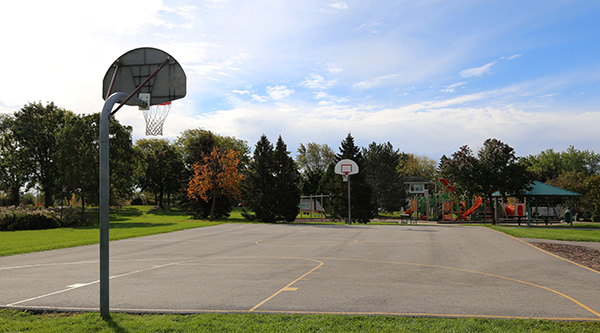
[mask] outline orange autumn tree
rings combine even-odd
[[[240,153],[229,148],[221,149],[215,146],[209,154],[202,154],[200,161],[194,162],[192,166],[193,176],[188,185],[187,193],[188,198],[197,200],[201,199],[208,203],[211,199],[210,220],[214,219],[214,212],[218,196],[231,196],[236,197],[241,193],[239,185],[243,179],[243,175],[240,171]]]

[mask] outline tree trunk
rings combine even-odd
[[[162,188],[159,192],[158,200],[158,204],[159,208],[164,208],[163,205],[163,192]]]
[[[79,196],[81,197],[82,213],[83,214],[85,214],[85,199],[83,195]]]
[[[19,194],[20,192],[20,186],[16,186],[11,189],[11,191],[10,204],[14,206],[18,206],[20,202]]]
[[[216,205],[216,199],[217,201],[216,195],[216,191],[213,190],[212,196],[212,200],[210,212],[210,216],[209,220],[211,221],[214,220],[214,213]]]
[[[45,190],[44,193],[44,207],[47,208],[51,207],[53,204],[53,199],[52,192],[49,190]]]

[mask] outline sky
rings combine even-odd
[[[157,0],[49,1],[23,0],[4,3],[0,12],[0,64],[0,113],[13,113],[30,102],[53,102],[58,106],[82,115],[102,110],[102,80],[110,65],[122,54],[139,47],[156,47],[170,54],[182,65],[187,77],[187,96],[174,102],[164,125],[164,138],[175,139],[186,129],[200,128],[246,141],[252,149],[263,133],[274,143],[280,134],[294,157],[300,143],[327,144],[338,153],[341,141],[350,133],[359,147],[388,142],[401,151],[438,159],[444,154],[448,156],[466,144],[476,151],[487,138],[497,138],[514,148],[518,157],[538,153],[549,148],[560,152],[572,145],[577,149],[600,152],[600,1],[546,0],[517,1],[435,0],[332,0]],[[134,140],[146,137],[143,114],[135,107],[127,106],[115,115],[121,123],[132,126]]]

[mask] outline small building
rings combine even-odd
[[[407,176],[403,178],[403,183],[408,186],[408,197],[415,197],[424,196],[428,195],[429,191],[427,185],[433,184],[433,182],[429,180],[419,177],[411,176]]]

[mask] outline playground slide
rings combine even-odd
[[[470,215],[481,206],[482,202],[482,198],[481,197],[477,197],[474,204],[469,210],[465,211],[463,215],[461,216],[465,217]]]
[[[454,187],[447,179],[443,178],[439,178],[439,179],[442,183],[442,184],[446,186],[449,191],[453,192],[455,191]]]

